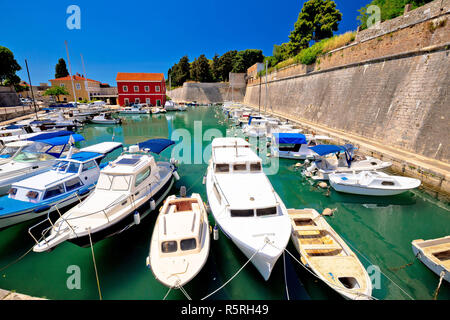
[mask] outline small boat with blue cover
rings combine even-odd
[[[40,242],[33,236],[36,243],[33,249],[36,252],[48,251],[65,241],[69,241],[82,247],[90,246],[91,241],[96,242],[108,237],[122,232],[137,224],[163,201],[173,186],[174,178],[179,179],[176,165],[176,161],[164,162],[157,162],[149,152],[158,154],[176,142],[166,139],[152,139],[130,147],[117,159],[101,170],[100,177],[94,190],[89,197],[65,213],[45,231],[49,235]]]
[[[366,171],[373,171],[387,168],[393,164],[390,162],[380,160],[373,157],[361,155],[355,155],[354,152],[356,148],[351,144],[347,144],[342,146],[334,145],[323,145],[308,147],[318,155],[314,162],[306,169],[306,175],[315,180],[328,180],[330,174],[339,173],[348,173]]]
[[[58,158],[65,156],[69,152],[70,148],[74,148],[73,143],[84,140],[83,136],[79,134],[75,134],[70,131],[59,131],[61,132],[48,133],[42,134],[38,136],[30,138],[34,143],[22,149],[20,153],[14,156],[11,161],[0,165],[0,195],[6,194],[9,190],[12,183],[28,178],[48,170],[54,165]],[[61,135],[65,133],[67,135]]]
[[[25,221],[33,219],[58,210],[61,211],[82,200],[92,191],[100,175],[101,161],[107,154],[121,147],[122,143],[112,142],[105,142],[85,148],[87,151],[80,150],[79,152],[60,159],[51,169],[47,171],[17,182],[13,183],[8,195],[0,197],[0,229]]]

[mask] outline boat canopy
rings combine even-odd
[[[307,140],[305,136],[305,135],[298,133],[274,133],[273,136],[274,137],[277,144],[307,144]]]
[[[122,143],[118,142],[104,142],[93,145],[80,149],[80,152],[91,152],[105,154],[109,153],[113,151],[122,147]]]
[[[86,161],[95,159],[103,156],[105,155],[101,153],[91,152],[86,152],[80,151],[82,152],[78,152],[72,155],[70,159],[72,159],[81,162],[86,162]]]
[[[39,134],[28,138],[25,140],[33,141],[44,140],[53,138],[58,137],[65,136],[69,136],[75,134],[73,131],[61,130],[63,131],[50,132]]]
[[[336,146],[338,145],[316,145],[318,146],[308,147],[312,150],[319,155],[322,156],[334,153],[343,152],[349,152],[354,149],[352,145]]]
[[[150,149],[150,152],[154,153],[159,154],[164,150],[175,143],[175,142],[169,139],[152,139],[145,141],[138,144],[139,148],[142,149],[146,148]]]
[[[77,142],[85,140],[83,136],[79,134],[73,134],[71,135],[61,136],[55,137],[48,139],[38,139],[34,141],[39,142],[40,142],[54,146],[56,146],[65,145],[69,143],[70,137],[73,137],[73,142]]]

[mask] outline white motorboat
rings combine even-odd
[[[93,188],[99,176],[100,170],[100,161],[109,153],[120,147],[123,144],[115,142],[105,142],[91,146],[89,150],[95,150],[98,152],[90,151],[81,151],[60,159],[50,170],[19,181],[12,184],[9,194],[4,196],[0,197],[0,228],[4,228],[21,222],[33,219],[48,214],[57,210],[64,210],[87,196]]]
[[[210,244],[210,240],[208,216],[203,202],[199,194],[194,193],[189,197],[177,197],[174,195],[170,196],[165,200],[155,224],[151,240],[149,256],[147,259],[147,265],[152,271],[156,279],[165,285],[171,288],[175,288],[183,286],[194,278],[200,271],[206,262],[209,254]]]
[[[242,138],[215,138],[212,143],[212,156],[207,172],[206,187],[209,204],[216,222],[221,229],[251,261],[264,278],[268,280],[276,262],[288,243],[290,234],[290,222],[287,210],[283,202],[273,188],[269,180],[262,170],[262,161],[250,147],[248,143]]]
[[[171,100],[165,102],[164,110],[169,111],[186,111],[187,109],[188,108],[184,105],[180,105],[176,103]]]
[[[330,174],[337,173],[351,173],[355,172],[380,170],[391,166],[393,163],[380,160],[373,157],[353,154],[355,148],[351,145],[338,146],[336,145],[316,145],[318,146],[308,147],[313,150],[317,155],[314,161],[306,170],[305,175],[310,177],[315,180],[328,180]]]
[[[337,173],[329,175],[329,181],[331,186],[337,191],[341,192],[361,195],[382,196],[387,196],[396,195],[416,188],[420,186],[421,182],[419,179],[399,176],[392,176],[382,172],[372,171],[362,171],[358,173]]]
[[[310,269],[327,285],[347,299],[356,300],[364,300],[371,299],[372,289],[372,285],[371,280],[367,272],[356,255],[326,221],[326,219],[313,209],[305,209],[301,210],[289,209],[289,215],[291,220],[292,228],[291,238],[296,248],[300,255],[301,261],[304,265]]]
[[[448,282],[450,282],[450,236],[445,236],[445,237],[434,239],[428,240],[424,240],[420,239],[412,241],[412,248],[414,255],[420,259],[425,265],[437,275],[441,277]]]
[[[143,105],[141,104],[136,104],[136,105],[124,107],[118,112],[121,114],[149,114],[150,112],[149,110],[145,109]]]
[[[96,124],[120,124],[122,119],[114,118],[108,113],[102,113],[99,115],[94,117],[90,122]]]
[[[49,139],[40,139],[34,140],[34,143],[24,147],[18,154],[13,157],[11,161],[0,165],[0,195],[6,194],[9,190],[12,183],[25,179],[48,170],[54,165],[57,159],[67,154],[71,148],[75,148],[71,144],[85,139],[79,134],[75,134],[60,136],[58,135],[65,132],[56,132],[38,136],[39,137],[47,137]]]
[[[101,170],[99,178],[94,190],[88,198],[68,211],[48,229],[49,235],[34,246],[33,251],[38,252],[48,251],[66,240],[82,247],[89,246],[91,240],[96,242],[108,237],[122,232],[137,224],[152,211],[168,194],[174,182],[174,177],[178,179],[177,169],[174,163],[164,162],[156,162],[154,158],[149,152],[158,154],[175,142],[165,139],[152,139],[127,148],[129,149],[117,159]]]

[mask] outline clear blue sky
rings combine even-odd
[[[73,73],[83,73],[80,54],[84,55],[87,77],[114,85],[117,72],[163,72],[167,77],[167,70],[186,53],[191,60],[203,53],[211,59],[215,53],[222,54],[229,50],[262,49],[265,55],[272,55],[273,44],[286,42],[304,2],[299,0],[234,0],[220,1],[212,0],[182,1],[138,1],[134,0],[118,1],[85,0],[33,1],[10,1],[2,0],[0,6],[0,45],[5,46],[12,50],[16,59],[23,69],[17,73],[24,80],[28,82],[24,59],[28,59],[33,85],[54,78],[54,67],[60,57],[67,61],[64,40],[68,41]],[[337,7],[344,14],[337,33],[343,33],[357,28],[358,9],[366,5],[371,0],[336,0]],[[70,4],[77,4],[81,10],[81,30],[69,30],[66,26],[66,19],[70,16],[65,11]]]

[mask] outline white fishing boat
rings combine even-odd
[[[190,281],[200,272],[207,260],[209,254],[210,244],[210,240],[208,216],[203,202],[199,194],[194,193],[189,197],[177,197],[174,195],[168,197],[165,201],[161,209],[155,224],[151,240],[149,256],[147,259],[147,265],[152,271],[156,279],[165,285],[171,288],[176,288],[184,285]]]
[[[354,147],[350,145],[339,146],[335,145],[316,145],[318,146],[308,147],[313,150],[317,155],[314,161],[306,170],[305,175],[310,177],[315,180],[328,180],[330,174],[339,173],[349,173],[365,171],[372,171],[384,169],[391,166],[392,162],[383,161],[370,156],[358,155],[354,156]]]
[[[398,176],[392,176],[382,172],[372,171],[362,171],[358,173],[337,173],[328,175],[330,184],[336,191],[346,193],[362,195],[381,196],[387,196],[396,195],[419,187],[421,183],[420,179]]]
[[[296,248],[300,255],[301,262],[313,272],[318,277],[331,288],[347,299],[356,300],[364,300],[371,299],[372,289],[372,285],[371,280],[364,267],[355,254],[327,222],[326,219],[313,209],[304,209],[302,210],[288,209],[292,227],[291,238]]]
[[[109,113],[102,113],[99,115],[94,117],[90,122],[96,124],[119,124],[121,123],[121,119],[117,118],[113,118]]]
[[[55,163],[57,159],[67,154],[72,146],[76,152],[76,150],[72,143],[84,140],[83,136],[76,134],[62,136],[58,136],[65,132],[58,132],[38,136],[47,138],[49,139],[35,139],[33,144],[31,144],[25,147],[7,163],[0,165],[0,195],[6,194],[9,190],[12,183],[25,179],[50,169]]]
[[[0,197],[0,228],[4,228],[21,222],[33,219],[48,214],[57,210],[64,210],[84,198],[90,193],[98,179],[100,172],[100,161],[109,153],[121,147],[122,143],[112,142],[104,142],[92,146],[88,149],[94,151],[81,151],[60,159],[50,170],[20,181],[13,183],[7,195]]]
[[[441,277],[448,282],[450,282],[450,236],[445,236],[445,237],[429,240],[424,240],[420,239],[412,241],[412,248],[414,255],[418,258],[431,270],[437,275]]]
[[[242,138],[215,138],[212,143],[212,157],[207,170],[206,187],[209,204],[216,222],[221,229],[252,262],[264,279],[268,280],[276,262],[288,243],[290,232],[290,223],[286,207],[283,202],[273,188],[269,180],[262,170],[262,161],[250,147],[248,143]]]
[[[158,154],[175,142],[165,139],[152,139],[127,148],[129,149],[117,159],[101,170],[99,178],[94,190],[88,198],[68,211],[48,228],[49,235],[34,246],[33,251],[38,252],[48,251],[66,240],[82,247],[89,246],[91,240],[96,242],[108,237],[122,232],[137,224],[152,211],[168,194],[174,182],[174,178],[179,178],[175,164],[167,162],[156,162],[154,158],[149,152]]]

